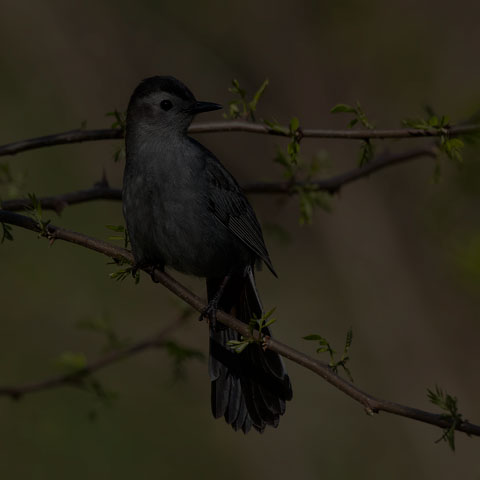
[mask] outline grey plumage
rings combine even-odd
[[[262,307],[254,283],[254,265],[262,260],[275,275],[255,213],[235,180],[211,152],[187,135],[187,129],[196,113],[221,108],[215,104],[197,101],[188,88],[172,77],[156,77],[145,79],[135,90],[128,105],[126,139],[126,162],[123,194],[124,214],[135,260],[138,267],[153,266],[162,269],[167,266],[188,274],[206,278],[209,302],[213,298],[227,275],[231,276],[220,298],[218,308],[231,313],[247,323],[253,315],[262,316]],[[226,341],[239,338],[237,332],[219,325],[210,329],[210,357],[209,370],[212,383],[212,410],[215,417],[224,417],[233,428],[247,432],[251,426],[262,432],[266,425],[278,426],[279,417],[285,412],[285,401],[292,398],[290,381],[279,355],[269,351],[265,352],[257,345],[249,345],[242,354],[236,354],[227,347]]]

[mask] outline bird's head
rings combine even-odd
[[[134,124],[138,126],[155,130],[159,129],[171,132],[186,131],[196,114],[221,109],[221,105],[214,103],[197,101],[192,93],[183,83],[171,76],[155,76],[143,80],[134,90],[129,103],[127,115],[127,129]]]

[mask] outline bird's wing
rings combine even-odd
[[[205,171],[209,185],[208,194],[209,207],[217,218],[223,224],[255,253],[259,256],[275,276],[277,276],[274,270],[265,245],[261,229],[253,209],[236,181],[233,177],[209,151],[209,154],[205,164]]]

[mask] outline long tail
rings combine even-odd
[[[249,344],[242,353],[236,353],[227,346],[227,341],[240,339],[240,335],[235,331],[218,323],[215,328],[210,328],[210,347],[209,370],[211,381],[211,400],[212,412],[215,418],[225,417],[226,422],[236,430],[242,429],[245,434],[253,427],[262,433],[267,425],[278,427],[280,416],[285,413],[286,402],[292,398],[292,387],[281,357],[273,351],[264,351],[259,344]],[[226,286],[219,303],[219,309],[232,314],[247,324],[254,315],[260,319],[263,309],[255,286],[253,272],[248,272],[247,276],[233,276]],[[222,279],[207,279],[207,290],[209,302],[218,290]],[[262,332],[270,336],[269,330]]]

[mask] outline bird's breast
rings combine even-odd
[[[168,265],[180,271],[202,277],[226,275],[237,264],[243,266],[251,262],[251,253],[225,226],[214,214],[209,204],[209,184],[204,169],[205,165],[201,156],[196,156],[189,151],[181,149],[149,155],[136,156],[134,168],[126,168],[124,186],[125,217],[135,256],[140,257],[142,262],[152,265]]]

